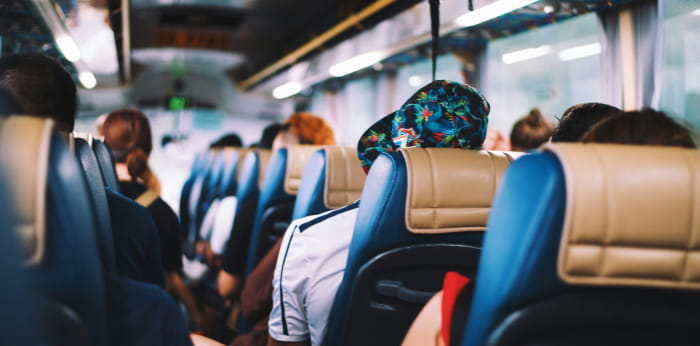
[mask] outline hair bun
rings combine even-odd
[[[133,180],[135,180],[143,175],[148,169],[148,157],[144,151],[140,148],[135,148],[128,153],[126,157],[126,162],[128,169],[128,171]]]

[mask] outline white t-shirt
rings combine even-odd
[[[288,342],[299,342],[311,339],[311,345],[320,345],[325,335],[328,317],[337,291],[343,277],[358,211],[357,202],[348,206],[321,214],[298,219],[291,223],[285,234],[277,260],[273,281],[273,305],[268,324],[270,336],[277,341]]]

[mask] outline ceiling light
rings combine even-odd
[[[79,60],[81,56],[79,49],[76,44],[74,40],[68,35],[62,34],[57,34],[55,39],[56,44],[60,50],[63,54],[65,58],[71,62],[75,62]]]
[[[529,48],[508,53],[502,54],[502,59],[503,63],[507,64],[511,64],[541,57],[550,54],[552,50],[551,46],[547,45],[543,45],[535,48]]]
[[[691,12],[691,14],[696,16],[700,15],[700,8],[698,9],[697,9]]]
[[[510,12],[531,4],[539,0],[499,0],[458,17],[455,21],[456,24],[462,27],[467,27],[474,26],[489,20]]]
[[[598,43],[593,43],[570,48],[563,50],[558,53],[559,60],[564,61],[569,61],[600,54],[601,52],[601,45]]]
[[[298,82],[290,82],[279,86],[273,89],[273,97],[277,99],[283,99],[294,95],[298,93],[302,90],[302,84]]]
[[[349,74],[380,62],[384,55],[380,52],[370,52],[368,53],[362,54],[349,59],[334,65],[330,67],[329,72],[332,76],[336,77],[340,77]]]
[[[423,80],[420,76],[414,75],[412,76],[410,76],[408,80],[408,84],[412,87],[418,87],[424,85]]]
[[[87,71],[85,72],[80,72],[79,75],[79,79],[81,83],[85,88],[89,89],[93,89],[97,85],[97,81],[93,73]]]

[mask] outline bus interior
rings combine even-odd
[[[488,101],[488,138],[509,141],[518,121],[535,110],[554,130],[570,106],[594,102],[610,105],[626,112],[650,109],[661,111],[694,136],[700,127],[700,71],[700,0],[0,0],[0,58],[37,52],[56,60],[75,81],[78,101],[72,139],[64,149],[46,123],[28,121],[17,113],[0,119],[0,204],[1,269],[7,278],[0,291],[5,312],[0,312],[0,345],[115,345],[119,343],[100,290],[111,291],[100,278],[113,275],[116,223],[151,223],[135,214],[117,214],[110,201],[112,191],[119,192],[122,176],[113,167],[123,154],[108,147],[99,127],[116,109],[138,109],[146,116],[153,138],[148,164],[159,185],[158,197],[179,219],[182,283],[196,301],[187,303],[166,272],[166,288],[180,303],[174,311],[197,345],[283,345],[285,340],[264,339],[235,339],[254,330],[241,299],[247,281],[272,248],[277,259],[276,284],[290,233],[311,215],[341,210],[359,199],[358,217],[337,296],[327,304],[326,330],[299,345],[415,345],[428,343],[456,345],[700,344],[697,259],[700,156],[692,149],[547,143],[533,148],[495,147],[485,150],[410,150],[379,155],[366,177],[357,161],[358,141],[375,122],[401,109],[418,89],[438,79],[474,86]],[[290,116],[299,113],[317,115],[330,129],[335,145],[294,146],[274,151],[261,147],[263,130],[273,123],[288,129]],[[443,286],[444,274],[453,270],[469,278],[468,301],[457,296],[452,318],[415,320],[424,306]],[[248,232],[239,245],[240,269],[226,295],[220,296],[222,263],[241,232]],[[403,336],[418,323],[441,323],[453,337],[436,341],[434,333],[412,344]],[[236,144],[214,144],[231,133],[241,140]]]

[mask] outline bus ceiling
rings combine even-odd
[[[129,85],[141,75],[150,71],[164,71],[176,79],[179,74],[206,74],[233,81],[240,90],[268,89],[270,84],[279,85],[278,80],[289,80],[290,74],[301,80],[301,84],[292,87],[308,87],[353,72],[357,67],[342,64],[362,60],[359,70],[375,65],[391,68],[428,58],[430,54],[430,20],[427,1],[413,0],[86,0],[2,0],[0,10],[14,11],[37,23],[15,26],[22,28],[1,33],[13,41],[58,57],[85,87],[94,87],[92,66],[75,54],[70,46],[72,29],[67,24],[78,9],[87,6],[104,10],[109,27],[113,31],[112,62],[97,64],[93,66],[114,65],[116,84]],[[473,0],[474,11],[468,11],[468,0],[441,2],[440,41],[441,52],[458,52],[468,64],[470,51],[484,46],[489,40],[563,20],[581,14],[621,5],[633,0],[593,0],[577,1],[531,0]],[[98,71],[99,86],[104,86],[101,79],[108,75],[107,71]],[[26,32],[39,32],[29,40]]]

